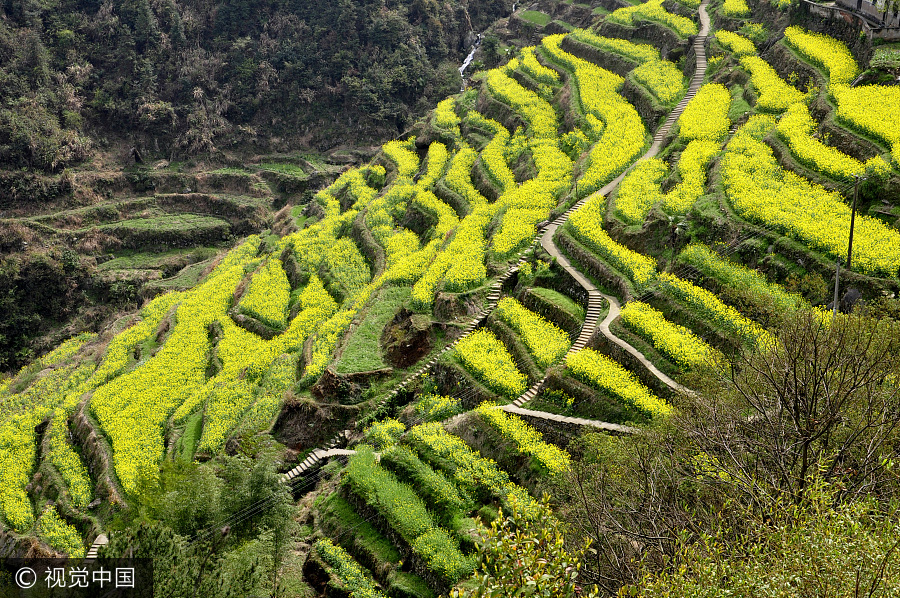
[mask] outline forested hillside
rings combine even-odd
[[[510,9],[511,1],[463,2],[357,0],[327,3],[236,0],[206,2],[189,0],[103,2],[101,1],[4,2],[0,10],[0,165],[59,171],[120,140],[137,147],[146,157],[177,157],[239,146],[266,150],[303,146],[329,148],[342,143],[377,140],[398,133],[436,101],[459,88],[458,68],[474,36]]]

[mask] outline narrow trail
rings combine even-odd
[[[628,169],[595,193],[578,202],[548,226],[539,240],[542,247],[588,292],[589,302],[582,330],[567,355],[584,348],[597,329],[610,340],[637,358],[650,372],[667,385],[680,392],[692,392],[658,370],[642,353],[610,331],[609,325],[619,315],[621,305],[615,297],[603,293],[562,255],[553,241],[553,236],[561,225],[590,198],[598,194],[606,196],[622,181]],[[701,24],[701,28],[693,43],[697,59],[697,65],[687,93],[656,132],[650,149],[634,163],[653,157],[661,150],[664,139],[687,104],[696,94],[703,82],[707,65],[705,45],[710,23],[706,8],[709,0],[703,0],[698,8]],[[376,408],[391,400],[408,385],[433,366],[441,355],[453,349],[458,342],[469,334],[494,310],[501,295],[504,283],[519,270],[536,243],[519,252],[519,260],[491,285],[485,305],[476,313],[457,340],[450,344],[392,390]],[[632,434],[638,432],[636,428],[600,421],[566,416],[521,408],[523,404],[536,396],[545,381],[545,376],[511,404],[503,406],[504,411],[522,416],[542,419],[552,423],[587,427],[620,434]],[[342,430],[324,447],[313,450],[302,463],[282,475],[281,481],[288,484],[332,457],[353,455],[355,451],[341,448],[352,434],[352,430]],[[100,549],[109,542],[107,535],[102,533],[97,536],[85,556],[85,562],[96,560]],[[598,322],[604,300],[608,302],[609,311],[603,322]],[[454,416],[450,421],[462,416]]]
[[[95,539],[85,556],[83,560],[84,563],[89,563],[95,561],[98,557],[100,548],[108,544],[109,540],[106,534],[100,533]]]
[[[696,68],[685,96],[655,133],[651,147],[625,171],[595,193],[579,201],[547,227],[539,239],[541,246],[588,292],[589,302],[581,332],[567,354],[583,349],[598,329],[604,336],[639,360],[651,373],[668,386],[679,392],[691,393],[691,390],[679,384],[658,369],[638,350],[611,332],[609,325],[619,316],[621,305],[617,298],[603,293],[563,256],[553,241],[553,237],[560,226],[589,199],[598,195],[608,196],[636,163],[655,156],[662,149],[663,141],[689,102],[696,94],[704,81],[707,65],[705,46],[711,21],[705,9],[710,0],[703,0],[698,9],[701,27],[693,43],[697,61]],[[413,381],[431,368],[443,354],[453,349],[459,341],[467,336],[496,308],[505,282],[518,271],[535,244],[519,253],[520,259],[491,285],[485,305],[476,313],[457,340],[447,346],[388,393],[378,406],[394,398]],[[551,422],[595,428],[621,434],[636,433],[636,428],[595,420],[564,416],[541,411],[523,409],[522,405],[536,396],[546,380],[545,376],[509,405],[501,407],[507,412],[528,417],[539,418]],[[343,430],[324,448],[316,449],[301,463],[282,476],[283,482],[290,482],[331,457],[351,455],[356,451],[338,448],[351,434],[352,430]],[[609,311],[604,321],[598,321],[605,301],[609,304]]]
[[[598,191],[579,201],[547,227],[540,239],[541,245],[588,293],[589,300],[586,315],[581,332],[566,356],[583,349],[597,329],[608,339],[633,356],[660,381],[678,392],[691,393],[691,390],[676,382],[662,372],[638,350],[612,332],[608,326],[620,315],[621,304],[616,297],[603,293],[562,255],[553,240],[556,231],[587,201],[599,195],[608,196],[619,184],[634,165],[657,155],[662,148],[665,138],[690,101],[702,86],[707,67],[705,44],[709,33],[710,19],[706,11],[708,0],[703,0],[698,9],[701,27],[693,43],[697,61],[695,71],[685,96],[676,106],[656,132],[650,147],[634,164]],[[545,376],[511,404],[517,408],[534,398],[545,382]],[[604,300],[609,304],[608,314],[602,322],[598,322]]]

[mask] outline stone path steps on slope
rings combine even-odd
[[[540,418],[552,422],[574,425],[593,428],[613,433],[622,434],[633,434],[639,431],[637,428],[595,420],[566,416],[539,411],[531,410],[512,405],[506,405],[501,408],[509,413],[524,417]]]
[[[106,534],[101,533],[96,538],[87,552],[84,558],[84,562],[92,562],[98,558],[100,548],[108,544],[109,540]]]
[[[286,473],[282,477],[282,481],[287,483],[300,476],[323,461],[335,456],[347,456],[355,454],[356,451],[349,449],[333,448],[327,449],[317,449],[310,453],[304,461]]]
[[[351,430],[342,430],[324,447],[313,450],[301,463],[283,475],[282,482],[289,482],[309,469],[315,466],[323,460],[333,456],[353,454],[355,451],[348,452],[338,445],[345,445],[351,434]]]
[[[703,83],[707,66],[707,62],[705,46],[709,30],[709,18],[705,11],[706,1],[699,6],[701,24],[701,28],[693,43],[696,59],[696,68],[685,97],[679,102],[669,115],[663,125],[659,128],[654,136],[654,140],[649,152],[642,159],[652,157],[660,150],[664,139],[691,99],[696,95]]]
[[[553,241],[553,237],[560,226],[589,199],[597,195],[608,196],[623,179],[630,169],[626,170],[594,194],[579,201],[546,228],[540,240],[542,246],[589,294],[588,310],[581,333],[567,355],[584,348],[597,329],[611,341],[632,355],[659,380],[674,390],[687,393],[691,391],[673,380],[661,371],[638,350],[611,332],[609,325],[619,316],[621,305],[615,297],[604,294],[563,256]],[[662,144],[674,124],[702,85],[707,67],[705,45],[709,32],[710,20],[706,10],[707,0],[703,0],[698,9],[702,26],[693,43],[697,61],[696,68],[686,95],[672,111],[657,131],[650,147],[635,163],[654,157],[662,148]],[[514,407],[519,407],[535,397],[545,382],[546,376],[530,388],[513,402]],[[597,322],[603,299],[608,302],[609,310],[603,322]]]
[[[643,354],[609,330],[609,325],[620,313],[620,304],[616,298],[602,293],[560,253],[553,242],[554,232],[589,199],[584,197],[546,227],[539,240],[542,246],[588,292],[589,302],[581,332],[567,354],[583,349],[598,328],[609,339],[633,355],[655,376],[673,389],[683,392],[692,392],[658,370]],[[709,0],[703,0],[698,9],[702,26],[693,43],[698,64],[687,93],[656,133],[650,148],[638,161],[655,156],[662,147],[662,142],[688,103],[696,94],[703,82],[707,65],[705,48],[710,22],[706,9]],[[393,398],[409,384],[433,366],[441,355],[453,349],[458,342],[473,331],[496,306],[500,298],[503,285],[527,259],[527,254],[532,250],[533,245],[520,253],[520,260],[492,285],[486,303],[465,328],[462,335],[402,382],[387,395],[381,404]],[[546,377],[527,390],[510,405],[503,407],[507,411],[556,422],[575,424],[624,433],[633,433],[636,429],[606,422],[562,416],[549,413],[522,409],[521,405],[534,398],[545,382]],[[335,438],[328,448],[315,450],[305,460],[282,477],[283,481],[289,482],[331,456],[354,454],[351,450],[333,448],[337,442]],[[619,184],[629,170],[626,170],[596,193],[606,196]],[[603,322],[598,323],[604,300],[609,304],[609,312]],[[351,430],[344,430],[338,437],[349,437]],[[455,421],[461,414],[447,421]]]

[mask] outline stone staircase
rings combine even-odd
[[[83,562],[88,563],[95,561],[98,557],[100,548],[108,544],[109,540],[106,534],[101,533],[97,536],[84,557]]]
[[[613,342],[633,355],[656,377],[668,386],[679,392],[692,392],[660,371],[635,348],[612,333],[608,325],[619,315],[620,305],[616,298],[603,293],[561,254],[553,240],[556,230],[566,222],[573,212],[580,208],[588,199],[597,195],[608,196],[627,174],[628,169],[594,194],[579,201],[547,227],[541,238],[542,247],[588,292],[589,301],[585,319],[580,335],[567,354],[583,349],[597,330]],[[705,46],[708,36],[710,21],[706,8],[709,0],[703,0],[698,9],[702,26],[693,42],[697,60],[695,72],[685,96],[676,106],[656,132],[649,150],[634,163],[654,157],[662,148],[662,144],[672,127],[703,84],[707,67]],[[527,390],[512,403],[512,407],[519,408],[537,395],[545,382],[546,376]],[[598,322],[604,299],[610,307],[604,322]]]
[[[665,138],[690,101],[696,95],[703,83],[707,69],[706,46],[709,30],[709,18],[706,12],[708,0],[704,0],[698,8],[701,22],[701,27],[693,42],[696,59],[696,68],[685,96],[676,106],[663,124],[655,133],[651,150],[652,154],[643,156],[646,158],[654,156],[659,150]]]

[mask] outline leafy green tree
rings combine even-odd
[[[167,527],[154,523],[145,523],[125,531],[111,533],[109,544],[101,550],[100,556],[104,558],[146,558],[153,559],[154,595],[170,598],[192,598],[198,596],[214,598],[233,598],[262,595],[259,590],[261,570],[257,560],[248,562],[230,558],[224,548],[228,539],[227,529],[202,540],[190,542]]]
[[[452,598],[506,598],[519,597],[566,598],[578,596],[592,598],[598,596],[596,588],[587,591],[577,583],[583,557],[588,548],[589,542],[573,549],[567,548],[562,524],[553,514],[549,506],[549,500],[546,496],[541,503],[533,507],[520,504],[516,499],[510,500],[511,514],[505,518],[502,513],[483,534],[479,543],[479,566],[472,581],[456,588],[451,593]]]

